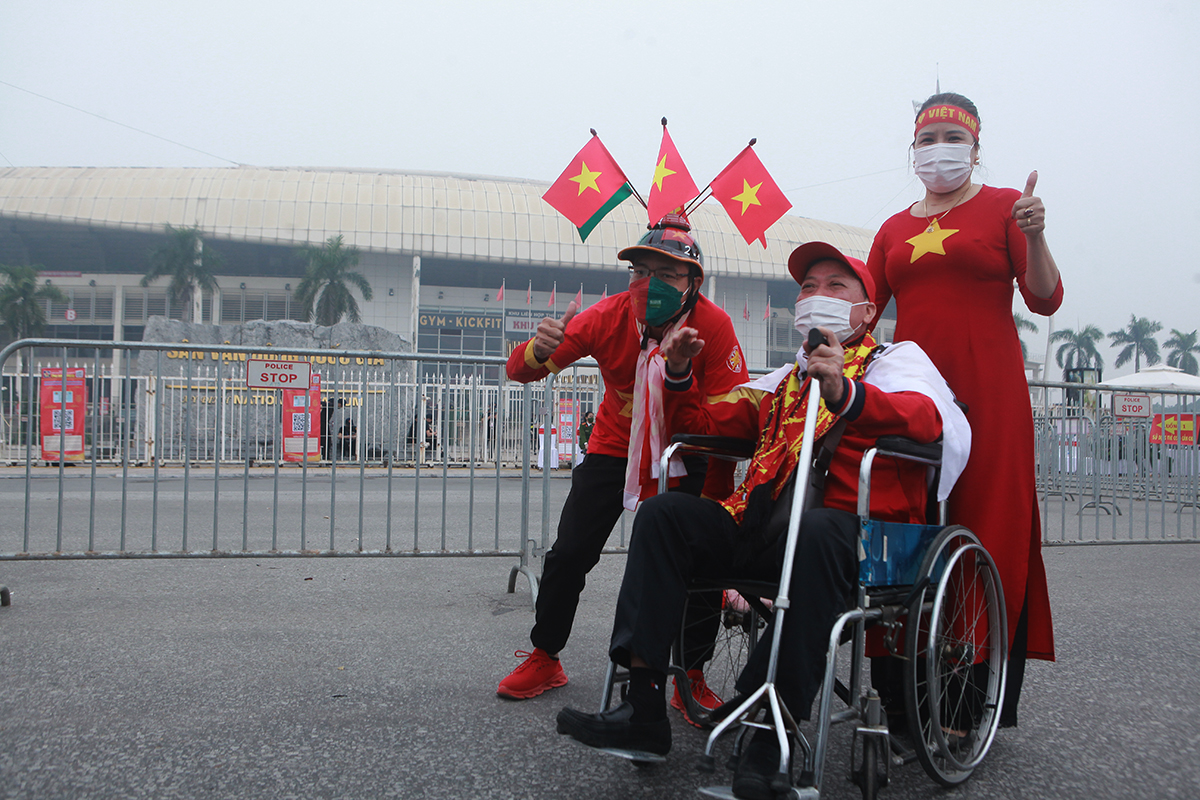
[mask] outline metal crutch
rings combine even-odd
[[[716,741],[734,724],[740,722],[747,711],[765,706],[770,709],[770,721],[755,725],[764,728],[769,727],[775,731],[780,747],[779,773],[790,777],[790,751],[787,732],[799,730],[792,716],[778,695],[775,683],[784,618],[790,604],[789,596],[792,570],[797,543],[800,519],[809,486],[815,430],[820,398],[820,383],[815,379],[810,381],[808,393],[803,437],[797,470],[804,469],[804,474],[798,474],[790,512],[785,551],[777,596],[774,605],[775,618],[766,681],[714,728],[708,738],[704,755],[711,760]],[[810,351],[826,341],[824,336],[814,329],[809,334]]]

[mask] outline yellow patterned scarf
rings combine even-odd
[[[752,491],[759,486],[771,482],[778,476],[789,476],[797,465],[802,444],[810,377],[801,380],[797,363],[782,386],[775,392],[768,415],[744,480],[735,492],[720,503],[740,525]],[[869,332],[857,345],[848,346],[845,351],[844,376],[853,381],[859,380],[865,373],[870,354],[878,345]],[[814,432],[818,440],[836,423],[836,416],[826,408],[822,399]],[[771,500],[777,499],[787,481],[781,480],[771,489]]]

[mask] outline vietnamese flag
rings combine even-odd
[[[663,123],[663,134],[659,154],[647,201],[650,225],[656,224],[665,215],[683,206],[699,195],[699,191],[682,160],[668,132],[665,117]]]
[[[633,191],[625,175],[594,132],[593,137],[576,155],[565,170],[543,196],[544,200],[577,227],[583,241],[609,212],[631,195]]]
[[[580,289],[573,301],[576,305],[577,312],[578,311],[583,309],[583,303],[582,284]]]
[[[722,204],[747,243],[759,240],[766,248],[765,231],[788,211],[792,206],[767,171],[750,145],[746,147],[711,183],[712,194]]]
[[[506,282],[502,281],[502,285],[496,295],[496,301],[503,301],[504,299],[505,283]]]

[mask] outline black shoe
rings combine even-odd
[[[744,750],[735,771],[732,787],[734,796],[746,800],[775,800],[777,793],[773,786],[773,782],[779,771],[780,747],[774,731],[757,731]]]
[[[652,722],[632,722],[633,707],[630,703],[624,702],[619,706],[601,713],[586,713],[570,708],[563,708],[557,716],[557,732],[568,735],[584,744],[598,748],[648,752],[665,756],[671,748],[671,730],[669,721],[665,718]]]

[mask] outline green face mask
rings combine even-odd
[[[669,321],[680,309],[682,302],[683,292],[656,277],[650,277],[647,292],[645,323],[653,328],[662,325]]]

